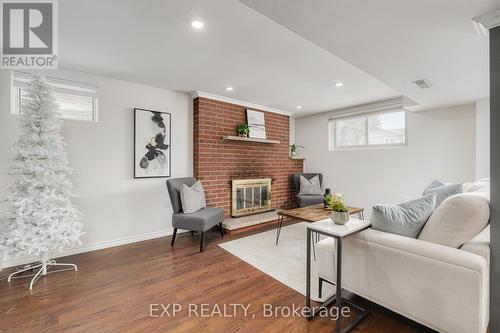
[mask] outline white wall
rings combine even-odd
[[[476,101],[476,177],[477,179],[490,177],[490,102],[489,98]]]
[[[475,176],[475,105],[465,105],[457,107],[419,112],[407,112],[408,122],[408,146],[400,148],[335,151],[328,151],[328,113],[324,113],[296,119],[296,143],[305,146],[303,153],[306,157],[305,172],[320,172],[324,174],[326,187],[331,187],[333,192],[345,194],[347,204],[364,207],[370,216],[371,207],[378,203],[396,203],[421,195],[425,187],[434,179],[452,182],[471,181]]]
[[[192,176],[192,101],[189,95],[157,88],[68,70],[58,70],[57,75],[73,80],[95,83],[99,86],[99,119],[97,123],[70,121],[65,121],[63,135],[66,142],[71,164],[75,171],[72,177],[75,187],[75,192],[80,196],[74,199],[84,214],[85,235],[82,240],[83,246],[66,253],[72,253],[95,249],[165,235],[171,233],[171,210],[164,179],[133,179],[133,108],[137,107],[172,112],[172,177]],[[16,116],[10,113],[10,72],[0,70],[0,198],[6,198],[8,181],[7,174],[12,155],[12,145],[18,134]],[[12,264],[18,261],[8,261],[5,266]]]

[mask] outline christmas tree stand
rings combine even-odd
[[[8,276],[8,281],[9,283],[12,279],[29,277],[33,277],[31,281],[29,289],[32,290],[33,286],[38,280],[39,278],[48,274],[70,270],[78,271],[78,267],[74,264],[68,263],[58,263],[54,260],[41,259],[40,263],[30,265],[14,272]],[[17,275],[25,272],[32,271],[36,270],[37,268],[38,270],[36,273],[30,274]],[[63,268],[54,270],[49,270],[53,267],[57,267],[58,266],[67,268]]]

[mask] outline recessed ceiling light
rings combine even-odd
[[[343,86],[345,84],[342,82],[336,82],[333,84],[335,85],[333,86],[338,88]]]
[[[302,106],[299,105],[295,107],[298,109],[302,109]]]
[[[232,91],[235,89],[233,87],[229,86],[224,89],[227,91]]]
[[[202,29],[204,26],[203,22],[196,20],[191,22],[191,26],[196,29]]]

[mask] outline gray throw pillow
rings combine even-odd
[[[185,184],[182,185],[181,194],[181,200],[182,208],[184,213],[193,213],[201,209],[206,207],[206,202],[203,188],[201,183],[202,182],[198,181],[190,187]]]
[[[374,229],[413,238],[417,237],[435,208],[436,194],[431,194],[409,201],[395,205],[389,204],[377,205],[373,206],[371,221],[373,230]]]
[[[319,177],[319,175],[317,175],[313,177],[309,180],[303,176],[301,174],[300,179],[300,190],[299,194],[311,194],[315,195],[319,194],[319,195],[323,194],[321,188]]]
[[[434,181],[430,183],[426,189],[424,190],[423,195],[426,195],[436,193],[436,208],[447,198],[453,195],[463,193],[463,184],[459,183],[455,184],[447,184],[443,183],[438,180],[434,180]]]

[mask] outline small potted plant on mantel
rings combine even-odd
[[[289,146],[290,148],[290,152],[292,157],[295,157],[296,156],[296,152],[297,148],[304,148],[304,146],[294,144],[290,144]]]
[[[248,124],[244,123],[242,123],[238,125],[237,130],[238,136],[243,137],[248,137],[249,131],[250,131],[249,128]]]
[[[332,221],[336,224],[343,225],[349,221],[349,215],[348,210],[344,204],[344,198],[343,194],[333,194],[324,198],[327,203],[328,207],[327,209],[331,211],[330,217]]]

